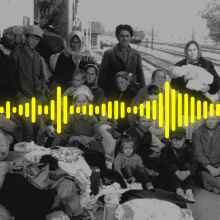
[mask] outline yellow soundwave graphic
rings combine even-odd
[[[189,101],[190,103],[190,122],[195,124],[195,116],[199,121],[202,116],[202,105],[203,107],[203,118],[206,119],[208,115],[208,107],[207,102],[198,101],[195,103],[195,97],[188,98],[188,94],[184,94],[184,97],[180,92],[176,100],[176,91],[172,88],[171,95],[171,101],[170,99],[169,82],[165,82],[165,101],[162,93],[159,94],[159,103],[155,100],[151,102],[147,100],[145,104],[142,103],[138,106],[134,106],[133,109],[130,107],[125,108],[125,103],[123,102],[120,103],[120,111],[119,108],[119,103],[117,100],[113,103],[108,101],[107,105],[103,104],[100,109],[97,105],[94,112],[94,106],[91,103],[88,108],[85,106],[82,107],[82,114],[89,114],[90,116],[94,114],[100,114],[104,117],[107,116],[111,120],[113,116],[116,121],[119,117],[124,118],[126,110],[128,114],[137,114],[139,109],[140,116],[146,115],[146,119],[152,117],[153,120],[159,120],[159,126],[162,127],[165,125],[165,137],[169,139],[169,135],[170,127],[174,132],[177,124],[179,126],[185,125],[183,126],[189,126]],[[64,124],[68,124],[68,114],[80,113],[81,111],[79,107],[70,106],[69,110],[66,95],[63,99],[63,110],[61,104],[61,87],[57,87],[57,107],[55,110],[55,100],[51,100],[50,104],[50,108],[46,104],[43,109],[42,105],[36,105],[36,99],[33,97],[31,100],[31,107],[29,103],[25,103],[25,106],[19,105],[18,109],[15,107],[12,108],[12,112],[14,113],[18,112],[22,117],[23,113],[25,117],[31,117],[31,122],[35,124],[37,115],[42,115],[43,114],[48,115],[50,111],[50,118],[52,121],[56,119],[57,121],[57,133],[61,133],[61,129],[62,119]],[[220,104],[216,104],[216,111],[214,111],[215,107],[214,104],[210,104],[209,108],[210,116],[214,116],[214,112],[216,112],[216,116],[220,116]],[[6,104],[6,118],[9,119],[11,110],[10,102],[8,101]],[[0,114],[4,113],[4,107],[0,107]],[[184,101],[184,108],[182,113],[182,101]],[[184,121],[182,121],[183,116],[184,114]],[[197,110],[195,113],[195,106]],[[146,109],[146,112],[143,111]],[[152,112],[152,115],[149,113]]]

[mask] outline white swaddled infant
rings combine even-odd
[[[213,75],[208,72],[204,69],[200,67],[189,64],[187,65],[183,65],[182,67],[176,66],[171,67],[169,73],[168,71],[168,76],[172,79],[184,76],[190,73],[195,75],[194,79],[188,81],[185,87],[191,90],[201,91],[204,88],[209,84],[213,83],[214,78]],[[214,102],[219,98],[217,94],[213,95],[212,95],[207,92],[203,94],[212,102]]]

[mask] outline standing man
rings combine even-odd
[[[119,43],[111,49],[107,50],[104,54],[101,65],[100,70],[99,78],[98,79],[99,85],[104,91],[108,101],[115,101],[115,94],[117,90],[116,81],[116,74],[121,71],[125,71],[132,74],[132,78],[134,82],[137,82],[141,84],[141,88],[145,86],[145,79],[142,66],[142,61],[140,53],[136,49],[131,48],[129,44],[133,36],[133,30],[131,26],[127,25],[120,25],[116,27],[116,36]]]
[[[11,70],[10,68],[12,80],[15,88],[16,96],[18,99],[18,104],[22,104],[24,109],[25,103],[29,103],[29,106],[31,106],[31,98],[34,97],[36,98],[36,105],[42,105],[44,101],[47,101],[46,96],[47,87],[45,83],[45,78],[42,64],[40,55],[35,51],[35,48],[39,42],[43,35],[43,31],[40,27],[32,25],[27,28],[26,33],[26,42],[14,49],[10,56],[11,58]],[[23,129],[23,140],[29,142],[34,140],[34,131],[38,131],[38,124],[39,120],[38,119],[34,127],[31,121],[31,117],[25,117],[24,112],[21,118]]]

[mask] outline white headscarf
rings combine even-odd
[[[96,59],[96,55],[90,50],[88,50],[85,48],[84,41],[84,37],[82,32],[75,30],[70,33],[67,40],[67,46],[64,52],[64,54],[68,57],[72,57],[73,62],[76,64],[76,69],[78,69],[79,64],[81,61],[85,61],[89,63],[96,63],[97,57]],[[73,51],[71,47],[71,39],[75,36],[77,36],[79,39],[81,44],[80,46],[80,50],[77,52]]]

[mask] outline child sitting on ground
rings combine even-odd
[[[84,71],[80,69],[76,69],[73,74],[72,77],[72,86],[70,87],[63,93],[61,101],[62,105],[63,108],[63,97],[65,96],[70,97],[68,96],[73,96],[73,94],[77,89],[81,87],[84,87],[89,88],[85,85],[83,85],[85,81],[85,78],[86,76]],[[72,105],[72,102],[71,103]]]
[[[142,184],[143,189],[152,190],[154,190],[154,188],[151,181],[147,171],[144,166],[141,157],[135,153],[135,142],[132,136],[131,135],[123,134],[118,141],[119,153],[116,158],[114,162],[114,167],[127,181],[127,183],[131,184],[135,182],[136,181],[140,181]]]
[[[177,127],[175,131],[170,130],[169,138],[171,143],[166,146],[161,150],[160,161],[161,164],[159,176],[162,188],[165,190],[173,190],[179,195],[185,198],[189,202],[196,202],[193,194],[192,189],[194,185],[194,177],[196,173],[197,169],[197,163],[192,149],[185,144],[186,130],[182,127]],[[186,195],[184,192],[185,189]]]

